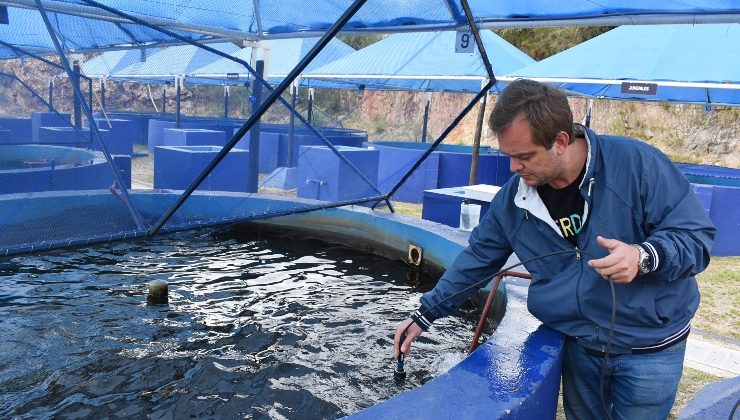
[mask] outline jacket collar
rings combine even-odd
[[[579,124],[575,124],[583,130],[585,134],[587,146],[587,152],[586,171],[579,187],[582,191],[585,186],[589,188],[588,196],[590,196],[591,183],[595,178],[596,157],[599,151],[599,145],[597,140],[598,136],[594,131]]]
[[[549,214],[549,212],[540,197],[536,188],[526,184],[523,179],[519,178],[517,192],[514,198],[514,202],[517,207],[521,208],[547,223],[557,232],[562,235]],[[595,171],[597,148],[598,148],[597,135],[594,131],[579,124],[576,124],[584,131],[587,145],[587,150],[586,171],[579,187],[583,195],[584,188],[587,188],[583,219],[585,224],[589,212],[591,191],[595,180]]]

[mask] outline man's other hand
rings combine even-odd
[[[598,236],[597,243],[609,251],[609,255],[599,259],[589,260],[588,265],[596,270],[601,277],[605,279],[610,279],[616,284],[626,284],[631,282],[637,275],[638,271],[639,251],[636,247],[618,240],[605,238]]]

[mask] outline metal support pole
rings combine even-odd
[[[427,92],[425,103],[423,118],[422,132],[421,137],[421,142],[426,144],[427,133],[429,114],[431,99],[431,92]]]
[[[162,87],[162,114],[165,114],[166,112],[166,100],[167,102],[166,95],[166,85],[163,84]]]
[[[87,79],[88,81],[88,102],[90,105],[91,110],[95,109],[94,108],[93,95],[93,83],[92,79]]]
[[[115,164],[106,144],[102,140],[97,124],[92,117],[92,112],[87,106],[83,106],[90,124],[90,128],[94,133],[95,138],[99,140],[101,148],[111,168],[115,180],[120,187],[122,199],[130,213],[138,229],[143,231],[144,227],[141,217],[132,204],[125,184],[117,167]],[[75,74],[71,68],[57,37],[56,33],[40,0],[35,0],[36,4],[50,37],[53,42],[60,60],[67,74],[71,79]],[[73,83],[74,95],[79,99],[83,98],[82,92],[78,83]],[[76,73],[79,77],[79,72]]]
[[[74,124],[75,130],[81,130],[82,126],[81,105],[81,96],[73,95]],[[80,85],[80,66],[78,60],[74,60],[72,64],[72,70],[73,72],[70,78],[75,90],[81,90]]]
[[[313,88],[309,88],[308,94],[307,113],[307,120],[312,126],[314,122],[313,119],[313,108],[314,90]]]
[[[473,185],[477,184],[477,177],[480,149],[480,145],[484,120],[484,117],[488,95],[486,93],[482,99],[477,121],[471,156],[471,165],[469,181],[469,185]]]
[[[247,181],[247,192],[257,193],[259,186],[259,169],[260,121],[256,120],[250,131],[249,152],[249,167]],[[256,83],[253,88],[254,102],[254,107],[259,108],[262,104],[262,83]],[[257,60],[255,67],[257,74],[260,78],[264,77],[264,60]]]
[[[585,127],[590,127],[591,118],[592,114],[593,99],[588,98],[587,103],[585,119],[584,123]]]
[[[291,112],[289,123],[288,131],[287,154],[287,167],[293,167],[293,159],[294,137],[295,115]],[[290,91],[291,105],[295,110],[297,92],[297,87],[295,83],[291,85]]]
[[[175,78],[176,90],[176,95],[175,93],[176,99],[175,119],[175,123],[176,128],[180,128],[181,120],[181,79],[178,77]]]
[[[53,112],[53,96],[54,82],[54,78],[50,76],[49,80],[48,93],[48,107],[50,112]]]
[[[106,105],[106,81],[104,78],[99,80],[100,86],[100,96],[101,106],[103,113],[105,113]]]
[[[228,86],[224,86],[224,118],[228,119],[229,111],[229,88]]]

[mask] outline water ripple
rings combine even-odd
[[[418,386],[452,365],[451,361],[467,347],[474,326],[454,318],[441,320],[417,343],[407,365],[410,373],[406,384],[398,388],[392,381],[392,337],[394,326],[416,308],[420,293],[432,286],[431,278],[419,277],[403,263],[309,239],[259,236],[234,229],[180,233],[146,240],[32,256],[17,257],[0,262],[0,384],[0,417],[35,418],[74,417],[182,417],[337,418],[381,401],[405,389]],[[146,284],[156,278],[169,282],[170,302],[169,307],[145,307]]]

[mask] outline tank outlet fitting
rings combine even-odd
[[[408,256],[407,260],[409,264],[416,266],[420,266],[422,262],[423,249],[417,245],[409,244],[408,249]]]

